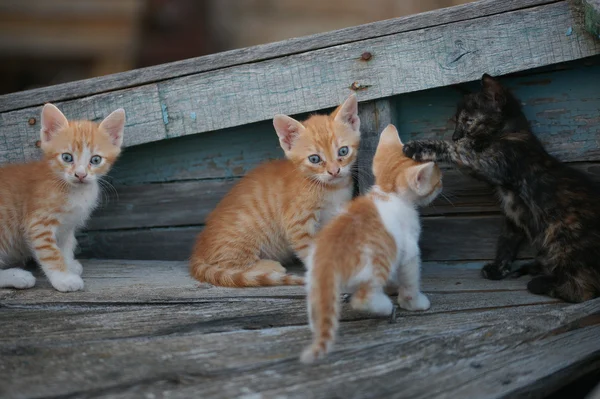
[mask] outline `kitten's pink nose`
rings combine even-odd
[[[83,172],[84,173],[79,172],[75,172],[75,177],[77,177],[81,182],[87,177],[87,173]]]
[[[341,170],[342,169],[338,167],[337,170],[331,171],[332,170],[328,170],[328,174],[329,174],[334,177],[338,176]]]

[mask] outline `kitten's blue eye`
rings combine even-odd
[[[346,156],[348,154],[349,150],[347,146],[342,146],[338,151],[338,155],[341,156]]]
[[[103,158],[97,155],[94,155],[90,160],[90,164],[95,165],[99,165],[101,163],[102,159]]]
[[[314,155],[310,155],[308,158],[311,163],[316,164],[322,161],[319,155],[313,154]]]
[[[61,156],[62,160],[67,163],[72,163],[73,161],[73,156],[69,153],[63,153]]]
[[[466,118],[465,124],[468,126],[472,125],[473,121],[473,119],[472,118],[468,118],[467,120]]]

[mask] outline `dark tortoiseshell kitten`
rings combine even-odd
[[[482,268],[482,275],[489,279],[501,279],[511,274],[511,266],[521,243],[526,236],[537,251],[536,259],[515,271],[517,275],[529,274],[537,276],[528,283],[528,290],[535,294],[544,294],[571,302],[581,302],[600,296],[600,189],[583,174],[561,163],[545,151],[541,143],[532,133],[518,100],[495,79],[486,74],[482,78],[483,91],[466,95],[457,110],[453,142],[437,141],[413,141],[404,146],[404,154],[418,161],[436,161],[449,162],[468,170],[477,177],[493,185],[501,199],[503,211],[506,217],[502,233],[499,237],[495,260]]]

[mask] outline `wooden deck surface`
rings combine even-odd
[[[479,264],[425,264],[423,286],[433,305],[429,311],[421,313],[399,312],[397,323],[356,313],[344,305],[339,339],[334,351],[326,361],[313,366],[302,366],[297,356],[310,339],[303,288],[225,289],[195,283],[188,276],[185,262],[84,261],[85,291],[67,294],[55,292],[41,276],[35,288],[23,291],[0,289],[0,398],[81,398],[100,397],[123,398],[220,398],[323,397],[358,398],[387,397],[410,398],[459,398],[542,397],[600,366],[600,299],[573,306],[526,292],[526,278],[494,282],[479,278]]]

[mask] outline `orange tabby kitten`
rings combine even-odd
[[[42,161],[3,166],[0,171],[0,287],[29,288],[35,284],[35,278],[30,272],[17,268],[1,270],[6,266],[23,263],[29,258],[35,258],[55,289],[65,292],[83,289],[82,266],[74,257],[74,250],[76,246],[75,231],[85,223],[98,201],[100,177],[107,173],[119,154],[123,136],[125,114],[122,109],[116,110],[99,124],[88,121],[68,121],[58,108],[51,104],[46,104],[43,108],[41,118],[41,147],[45,156]]]
[[[294,252],[304,262],[315,233],[351,199],[353,188],[351,169],[356,159],[360,136],[357,98],[353,94],[330,115],[314,115],[302,123],[284,115],[277,115],[273,122],[287,159],[264,163],[246,175],[223,199],[208,217],[205,229],[199,234],[190,262],[190,274],[199,281],[222,286],[239,287],[283,285],[300,285],[304,282],[302,277],[287,274],[280,262],[290,259]]]
[[[308,309],[310,324],[314,335],[312,344],[302,353],[301,361],[309,363],[325,355],[331,348],[338,325],[340,291],[353,292],[351,306],[355,309],[372,312],[376,314],[389,315],[393,309],[392,301],[384,292],[384,287],[389,284],[398,288],[398,304],[406,310],[427,310],[430,305],[428,298],[420,291],[420,252],[418,244],[420,232],[419,216],[416,207],[430,203],[439,193],[442,187],[440,169],[433,163],[419,163],[403,155],[401,142],[395,127],[390,125],[382,132],[373,162],[375,184],[369,193],[353,200],[348,207],[318,233],[306,265],[308,269],[307,277]]]

